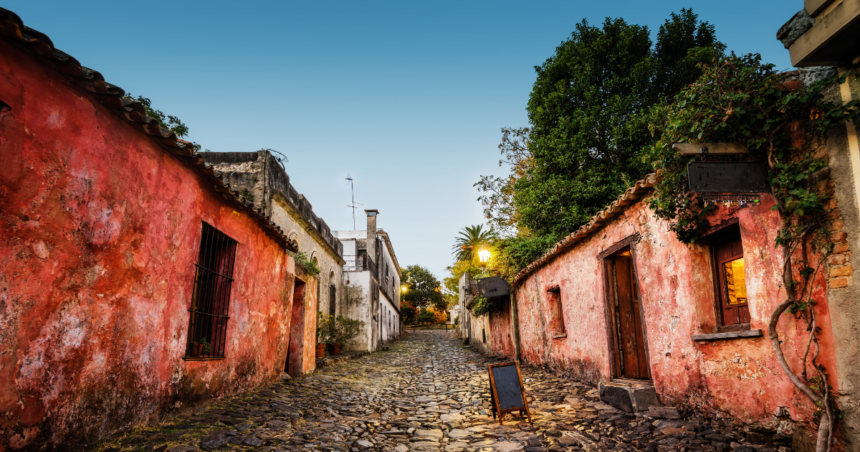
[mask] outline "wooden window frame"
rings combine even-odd
[[[726,325],[723,313],[722,303],[724,302],[722,292],[722,285],[723,283],[717,255],[717,242],[724,240],[726,236],[730,234],[730,230],[737,228],[740,236],[739,219],[735,217],[726,220],[710,229],[701,237],[708,242],[708,253],[710,261],[710,270],[712,275],[714,300],[713,307],[715,312],[716,326],[717,333],[723,333],[751,331],[751,323],[745,323]],[[741,242],[743,245],[743,237],[741,234]],[[749,299],[746,304],[749,306]]]

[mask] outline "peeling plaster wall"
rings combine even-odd
[[[230,175],[229,180],[231,186],[240,191],[245,190],[252,195],[256,205],[265,208],[271,215],[272,221],[294,241],[299,251],[304,253],[311,260],[316,259],[320,274],[316,276],[317,284],[313,292],[317,300],[318,309],[327,315],[333,311],[330,302],[332,289],[335,289],[335,309],[342,298],[342,267],[344,263],[342,256],[342,245],[332,234],[325,222],[314,214],[310,202],[292,186],[288,175],[268,150],[255,152],[207,152],[201,153],[207,163],[211,163],[218,171]]]
[[[773,246],[779,218],[771,209],[774,203],[770,196],[763,196],[760,206],[732,210],[721,207],[710,221],[716,226],[732,215],[738,218],[743,242],[752,329],[763,329],[766,337],[710,342],[693,342],[691,335],[717,332],[714,287],[708,245],[685,245],[640,202],[525,279],[516,290],[523,361],[565,371],[580,381],[594,384],[612,379],[604,300],[604,286],[599,253],[637,232],[642,236],[633,247],[647,335],[647,348],[654,385],[663,403],[705,412],[719,411],[738,422],[757,423],[770,428],[776,428],[780,420],[773,416],[779,407],[787,407],[794,421],[808,421],[813,411],[813,405],[793,387],[777,363],[766,332],[770,314],[782,300],[780,251]],[[826,292],[825,276],[820,272],[815,284],[816,314],[821,327],[822,363],[829,369],[833,369],[835,357]],[[806,335],[801,323],[786,317],[781,318],[778,328],[789,363],[797,369],[804,348]],[[547,288],[559,285],[566,338],[552,339],[546,303]],[[502,353],[505,347],[494,340],[495,353]],[[831,385],[839,388],[835,376],[831,375]]]
[[[281,373],[286,358],[294,268],[293,260],[254,219],[232,207],[200,175],[62,78],[55,70],[7,41],[0,40],[0,99],[12,108],[0,116],[0,251],[0,447],[31,449],[46,443],[48,450],[77,450],[127,428],[197,402],[270,382]],[[184,361],[190,301],[203,220],[238,241],[227,331],[226,358],[218,361]]]
[[[363,322],[359,335],[345,344],[343,349],[353,351],[369,351],[372,338],[371,326],[373,321],[372,317],[371,302],[368,290],[372,290],[370,272],[345,272],[345,278],[351,282],[344,285],[344,298],[342,306],[342,315],[351,319]]]

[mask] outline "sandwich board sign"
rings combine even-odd
[[[515,361],[487,365],[491,389],[492,407],[494,419],[498,413],[499,423],[503,423],[504,414],[519,411],[522,416],[524,412],[530,423],[532,422],[525,392],[518,364]]]

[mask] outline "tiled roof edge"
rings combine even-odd
[[[215,172],[194,149],[193,144],[180,139],[171,131],[161,128],[157,120],[146,115],[144,106],[138,102],[123,98],[126,92],[119,87],[106,82],[99,72],[82,66],[75,58],[56,48],[48,36],[24,25],[18,15],[0,6],[0,35],[23,44],[37,55],[49,61],[69,80],[79,88],[91,94],[97,100],[128,123],[148,136],[166,150],[195,169],[228,201],[232,202],[257,220],[260,225],[274,234],[285,249],[296,251],[287,238],[286,233],[279,228],[265,212],[254,207],[254,203],[229,187],[222,174]]]
[[[561,240],[551,249],[541,257],[516,274],[513,280],[513,285],[517,286],[527,277],[557,257],[571,248],[578,242],[598,229],[611,219],[639,201],[652,190],[658,179],[656,173],[652,173],[639,180],[615,201],[608,205],[603,211],[592,217],[590,221],[571,234]]]

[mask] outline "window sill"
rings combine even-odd
[[[563,334],[557,334],[553,335],[553,339],[567,338],[567,334],[565,333],[561,333]]]
[[[225,359],[225,357],[183,357],[182,359],[185,361],[220,361]]]
[[[703,341],[710,341],[729,340],[747,338],[762,337],[763,333],[761,329],[730,332],[725,332],[710,334],[705,334],[693,335],[691,336],[693,340],[698,342]]]

